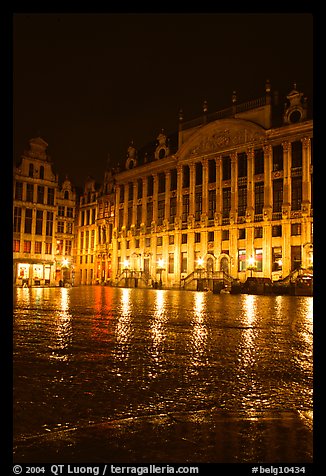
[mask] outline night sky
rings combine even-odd
[[[163,127],[168,134],[178,129],[178,110],[182,107],[185,121],[201,114],[203,101],[207,100],[209,113],[230,105],[233,90],[237,91],[238,103],[264,95],[265,80],[270,79],[272,88],[285,95],[292,89],[293,83],[312,101],[313,83],[313,15],[300,13],[228,14],[217,13],[167,14],[122,13],[118,14],[14,14],[13,33],[13,148],[15,161],[21,156],[30,138],[40,136],[49,144],[48,152],[61,179],[68,175],[75,185],[82,185],[89,175],[102,182],[108,157],[112,166],[125,163],[127,150],[132,139],[137,149],[154,140]]]

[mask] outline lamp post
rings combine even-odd
[[[197,289],[198,291],[202,291],[203,289],[202,270],[203,272],[204,259],[202,258],[198,258],[197,261],[197,269],[196,269],[199,275],[199,277],[197,283]]]
[[[125,286],[128,287],[128,272],[130,264],[129,260],[125,259],[123,265],[124,265],[125,279]]]
[[[250,277],[252,277],[252,273],[255,268],[255,261],[254,257],[251,256],[248,260],[248,264],[247,269],[250,270]]]
[[[162,285],[162,273],[165,268],[164,267],[164,261],[163,259],[159,259],[157,265],[157,271],[159,275],[159,286],[161,289]]]
[[[65,257],[62,261],[62,266],[61,264],[62,272],[62,285],[65,286],[68,281],[68,285],[70,284],[69,281],[70,277],[68,272],[69,264],[69,260],[66,258]]]

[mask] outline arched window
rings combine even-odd
[[[40,166],[40,176],[39,174],[40,179],[44,179],[44,166]]]
[[[64,199],[67,199],[68,201],[69,197],[69,191],[66,190],[64,193]]]
[[[29,166],[29,177],[33,177],[34,173],[34,167],[33,163],[30,163]]]

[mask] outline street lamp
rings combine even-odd
[[[124,267],[125,277],[125,284],[127,288],[128,286],[128,271],[130,264],[129,260],[127,259],[125,259],[123,263]]]
[[[204,259],[202,258],[198,258],[197,261],[197,271],[199,275],[199,278],[197,282],[197,289],[198,291],[202,291],[203,289],[202,272],[203,271]]]
[[[162,273],[164,269],[164,261],[163,259],[159,259],[157,263],[157,271],[159,274],[159,286],[161,289],[162,285]]]
[[[250,270],[250,277],[252,277],[252,273],[255,268],[255,261],[254,257],[251,256],[248,260],[248,264],[247,269]]]

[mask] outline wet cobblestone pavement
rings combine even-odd
[[[308,463],[312,461],[312,298],[288,296],[238,296],[176,291],[86,287],[65,289],[16,289],[15,294],[14,325],[14,461],[18,463],[30,462],[71,463],[91,462],[112,463]]]

